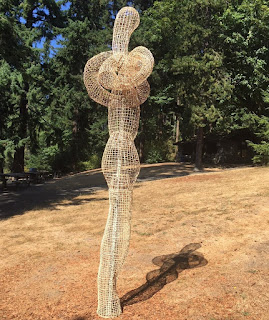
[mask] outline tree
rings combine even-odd
[[[9,108],[9,91],[6,89],[11,87],[11,71],[9,65],[3,59],[0,63],[0,90],[2,94],[0,96],[0,115],[1,113],[0,122],[0,173],[4,172],[3,171],[5,155],[5,151],[7,142],[5,139],[7,135],[7,129],[8,127],[7,120]]]
[[[232,100],[229,106],[226,110],[226,121],[230,123],[230,130],[241,128],[247,128],[251,131],[256,132],[261,143],[250,143],[257,155],[254,159],[255,162],[260,162],[264,163],[268,162],[268,156],[269,151],[268,142],[268,132],[269,114],[269,46],[268,42],[269,22],[269,6],[268,1],[258,0],[252,0],[250,1],[230,2],[230,6],[226,10],[220,18],[222,28],[221,30],[220,39],[223,44],[224,59],[224,63],[229,71],[234,88],[233,93]]]
[[[109,14],[105,3],[101,4],[100,1],[71,1],[70,8],[65,11],[66,27],[54,30],[62,36],[59,42],[61,46],[54,57],[52,57],[49,63],[49,76],[51,90],[48,96],[47,122],[54,125],[46,130],[50,131],[47,141],[47,147],[55,147],[57,161],[53,164],[55,168],[65,170],[80,170],[80,161],[86,161],[90,155],[94,153],[94,149],[96,145],[91,132],[91,126],[96,122],[102,122],[106,110],[96,104],[92,103],[88,97],[83,81],[83,71],[85,64],[89,58],[100,51],[108,50],[107,41],[108,35],[111,31],[107,26]],[[105,130],[100,129],[99,133]]]
[[[54,0],[32,1],[4,1],[2,5],[2,10],[5,21],[3,28],[9,30],[10,40],[6,37],[2,37],[3,47],[2,52],[2,56],[10,66],[13,73],[13,85],[11,88],[15,90],[11,92],[12,99],[9,100],[9,112],[7,121],[8,123],[10,135],[6,137],[13,146],[13,163],[11,167],[13,172],[20,172],[24,171],[25,146],[34,142],[33,135],[34,131],[33,124],[39,122],[36,116],[39,112],[36,112],[35,107],[39,109],[40,99],[40,82],[37,86],[36,81],[41,81],[40,76],[41,67],[40,66],[41,59],[39,50],[34,48],[34,44],[42,39],[50,40],[53,36],[51,29],[53,24],[60,25],[61,21],[60,16],[60,9]],[[10,49],[15,42],[15,51],[9,56]]]
[[[148,10],[146,14],[147,25],[150,29],[146,33],[156,58],[156,65],[155,70],[158,75],[152,76],[159,81],[155,96],[162,97],[162,102],[166,105],[164,109],[167,115],[172,109],[177,115],[181,114],[183,125],[181,134],[184,139],[191,138],[196,133],[197,144],[196,153],[196,170],[202,170],[202,144],[204,134],[213,129],[222,113],[223,103],[229,99],[231,92],[231,87],[229,74],[223,64],[223,55],[215,40],[219,31],[219,22],[217,18],[225,8],[225,4],[221,1],[171,1],[156,1],[153,7]]]

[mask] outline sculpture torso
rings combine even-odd
[[[121,106],[108,106],[108,120],[109,134],[110,136],[103,155],[102,164],[103,172],[109,187],[113,189],[131,189],[137,177],[140,168],[139,157],[134,144],[134,138],[136,137],[139,125],[140,105],[129,106],[130,102],[127,95],[129,91],[126,95],[126,99],[125,103],[123,102]]]

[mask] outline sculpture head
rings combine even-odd
[[[114,24],[113,33],[112,50],[114,54],[119,53],[123,53],[128,54],[128,46],[131,35],[133,32],[138,26],[140,22],[140,18],[138,12],[132,7],[123,7],[118,13],[115,20]]]
[[[121,104],[119,100],[123,100],[123,96],[136,94],[137,99],[133,99],[133,105],[142,104],[147,98],[149,94],[149,86],[146,80],[152,72],[154,61],[152,54],[147,48],[140,46],[136,48],[129,53],[128,48],[130,37],[134,30],[138,27],[140,20],[138,12],[132,7],[123,7],[118,13],[115,20],[113,31],[112,52],[104,52],[90,59],[85,66],[84,75],[84,82],[90,97],[97,102],[103,105],[108,106],[111,101]]]

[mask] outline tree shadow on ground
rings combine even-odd
[[[185,270],[205,266],[208,262],[200,252],[194,252],[202,246],[198,243],[192,243],[185,246],[180,252],[167,255],[157,256],[151,261],[156,265],[160,267],[158,270],[154,270],[147,273],[146,278],[146,283],[145,283],[139,287],[128,292],[120,299],[121,301],[122,309],[126,306],[130,305],[150,299],[154,295],[159,291],[167,284],[177,279],[179,274]]]
[[[87,196],[92,195],[97,191],[103,189],[107,189],[107,185],[103,175],[100,169],[97,169],[70,175],[59,179],[54,179],[42,185],[32,185],[28,188],[18,188],[18,190],[9,190],[6,192],[0,192],[0,221],[16,215],[23,215],[26,211],[47,209],[56,210],[59,204],[64,205],[62,201],[66,201],[66,205],[79,205],[84,202],[95,201],[98,199],[92,197],[91,199],[85,200],[76,198],[79,196]],[[193,166],[189,163],[164,163],[162,164],[154,164],[142,166],[141,171],[138,177],[138,182],[157,180],[186,176],[193,173]],[[139,188],[141,184],[135,184],[135,188]],[[214,170],[207,170],[207,172],[211,172]]]
[[[26,211],[47,209],[56,210],[58,205],[79,205],[85,202],[94,201],[98,200],[92,196],[90,199],[78,199],[77,196],[87,196],[95,194],[96,191],[103,189],[107,189],[107,185],[103,175],[100,169],[99,169],[89,171],[71,175],[58,179],[54,179],[43,184],[37,185],[32,185],[28,188],[18,188],[15,190],[8,188],[7,192],[0,192],[0,220],[7,219],[13,216],[24,214]],[[139,176],[140,181],[157,180],[172,177],[184,176],[192,173],[191,166],[186,164],[166,163],[167,164],[149,165],[142,167]],[[135,187],[139,187],[138,183]],[[64,200],[66,204],[62,204]]]
[[[58,179],[54,179],[43,184],[36,185],[32,185],[28,188],[19,188],[13,193],[11,189],[4,193],[0,192],[0,221],[16,215],[23,215],[26,211],[47,209],[56,210],[59,204],[67,206],[72,205],[79,205],[85,202],[107,200],[108,198],[102,198],[93,197],[97,190],[108,189],[102,173],[99,169],[92,172],[85,172],[68,176]],[[79,196],[90,196],[90,198],[76,198]]]

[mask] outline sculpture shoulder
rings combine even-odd
[[[104,61],[110,57],[113,53],[112,51],[108,51],[106,52],[102,52],[89,59],[86,64],[84,70],[83,79],[84,77],[84,83],[86,87],[88,94],[90,97],[92,99],[96,102],[102,105],[107,106],[108,106],[110,93],[102,87],[100,83],[98,81],[98,73],[100,68]]]
[[[113,55],[113,52],[111,51],[106,51],[98,54],[89,59],[86,64],[84,70],[84,76],[85,78],[85,73],[94,72],[98,72],[103,62],[111,56]]]

